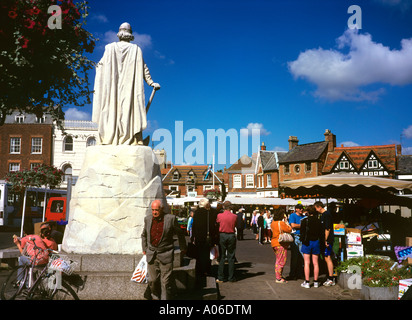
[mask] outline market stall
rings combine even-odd
[[[393,204],[405,206],[412,208],[412,199],[398,193],[412,190],[412,182],[394,179],[345,173],[337,173],[310,178],[281,182],[280,187],[281,191],[285,196],[294,198],[304,196],[315,197],[333,197],[341,200],[338,206],[346,214],[335,215],[336,228],[335,234],[339,240],[339,258],[362,256],[366,253],[379,253],[394,257],[393,249],[394,245],[393,241],[395,230],[391,233],[386,230],[388,221],[393,221],[398,218],[394,215],[387,218],[377,208],[382,205]],[[358,239],[354,244],[353,239]],[[396,225],[391,222],[391,226]]]

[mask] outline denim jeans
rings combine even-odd
[[[225,262],[226,256],[228,261],[228,271],[229,275],[228,280],[230,281],[235,280],[234,276],[235,264],[235,260],[236,238],[235,234],[220,233],[220,241],[221,251],[222,255],[220,259],[218,271],[218,279],[223,281],[225,279],[224,272]]]

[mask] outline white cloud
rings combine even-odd
[[[344,141],[346,142],[341,142],[341,146],[342,145],[345,147],[355,147],[360,146],[360,145],[352,141]]]
[[[246,128],[242,128],[239,132],[243,135],[252,136],[257,135],[266,136],[270,134],[270,132],[263,127],[265,126],[261,123],[249,123]]]
[[[65,111],[65,119],[68,120],[91,120],[91,116],[89,113],[82,111],[81,111],[76,108],[70,108]]]
[[[93,20],[97,21],[101,23],[106,23],[108,22],[108,18],[103,14],[94,14],[96,15],[92,15],[91,20]]]
[[[405,155],[412,155],[412,147],[403,147],[402,150],[402,154]]]
[[[412,139],[412,125],[409,126],[409,127],[403,130],[402,135],[408,139]]]
[[[301,53],[297,60],[288,63],[289,70],[296,79],[300,78],[305,79],[317,86],[314,96],[328,100],[367,101],[375,101],[385,92],[383,88],[368,92],[364,87],[374,84],[386,84],[400,86],[412,83],[412,39],[402,39],[400,50],[391,49],[379,43],[373,42],[370,34],[361,34],[356,30],[347,29],[342,36],[337,39],[337,49],[326,50],[321,48],[307,50]],[[340,51],[349,47],[349,53],[344,53]]]

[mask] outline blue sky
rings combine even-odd
[[[261,128],[260,141],[264,142],[268,150],[288,150],[288,136],[297,136],[300,144],[323,141],[325,129],[330,129],[337,137],[337,146],[397,144],[402,143],[403,154],[412,154],[412,0],[371,0],[367,1],[293,0],[282,1],[268,0],[156,0],[127,0],[116,2],[105,0],[89,0],[90,10],[86,28],[100,39],[90,59],[98,62],[104,53],[104,45],[117,40],[116,34],[121,23],[130,22],[135,36],[135,42],[142,47],[144,58],[150,70],[153,80],[163,87],[157,92],[148,114],[149,126],[144,135],[152,135],[156,130],[165,129],[172,133],[174,145],[175,121],[183,121],[183,132],[198,128],[204,135],[204,144],[206,149],[208,129],[234,129],[240,134],[242,128]],[[362,29],[355,31],[348,28],[348,19],[354,14],[347,11],[353,3],[361,7]],[[67,110],[66,118],[91,120],[92,105],[87,105],[81,108]],[[176,164],[175,144],[168,159]],[[203,164],[210,162],[210,155],[205,152]],[[254,153],[250,136],[248,154]],[[184,142],[183,149],[192,144],[194,140]],[[150,96],[151,88],[146,87],[146,97]],[[162,142],[154,142],[154,147],[162,146]],[[227,166],[231,164],[227,148]],[[90,73],[93,87],[94,72]]]

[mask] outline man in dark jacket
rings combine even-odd
[[[149,282],[148,282],[153,299],[165,299],[167,300],[172,298],[173,279],[172,274],[173,269],[174,247],[174,235],[178,235],[179,245],[183,255],[186,251],[186,243],[184,233],[180,228],[174,215],[170,214],[164,214],[163,209],[163,203],[159,200],[154,200],[151,206],[152,212],[152,216],[146,216],[144,220],[144,227],[141,237],[143,254],[145,254],[147,259]]]
[[[259,233],[259,239],[258,237],[259,244],[263,245],[264,233],[264,211],[262,210],[261,209],[260,214],[257,220],[258,231]]]
[[[210,273],[211,265],[210,254],[210,250],[217,242],[218,233],[216,223],[217,212],[211,207],[208,199],[202,198],[199,202],[199,208],[195,212],[193,217],[192,234],[191,240],[195,244],[197,252],[196,265],[196,271],[197,279],[200,283],[205,276]]]
[[[244,238],[243,234],[245,225],[245,221],[244,214],[242,209],[241,208],[237,214],[237,221],[236,225],[237,235],[237,240],[243,240]]]

